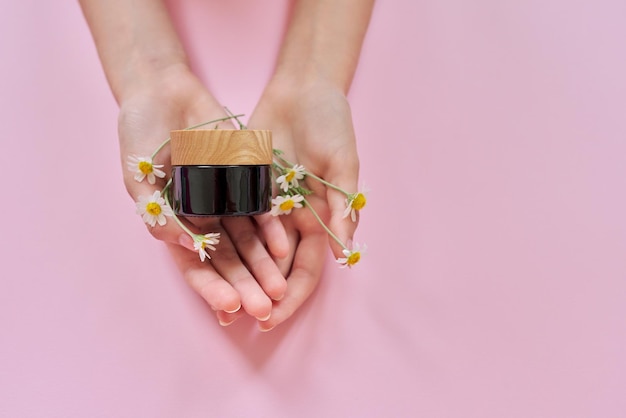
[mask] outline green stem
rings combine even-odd
[[[304,201],[306,207],[310,210],[319,223],[325,230],[329,235],[332,238],[344,249],[348,249],[344,243],[330,230],[322,220],[315,210],[313,208],[306,198],[304,198],[303,203]]]
[[[349,198],[351,194],[342,189],[335,185],[326,181],[323,179],[305,170],[305,175],[311,177],[325,185],[331,188],[340,192]]]
[[[189,130],[204,126],[213,123],[229,120],[234,118],[238,121],[237,117],[244,116],[244,114],[234,115],[229,111],[230,115],[226,117],[205,122],[188,127],[182,130]],[[153,161],[156,156],[170,141],[172,137],[168,137],[151,155]]]
[[[162,191],[161,192],[161,197],[165,197],[165,198],[167,202],[167,197],[166,192],[170,187],[172,183],[172,179],[170,177],[167,182]],[[169,203],[168,204],[169,206]]]
[[[286,168],[279,164],[274,161],[272,163],[274,169],[281,171],[281,173],[286,170]]]
[[[172,207],[169,201],[168,193],[165,191],[170,187],[172,179],[171,181],[171,178],[166,185],[161,193],[164,198],[167,205],[171,208],[173,213],[173,217],[176,223],[188,234],[195,240],[196,234],[189,230],[180,220],[177,216]]]
[[[294,164],[287,160],[283,157],[282,158],[282,153],[283,152],[279,153],[274,152],[275,157],[279,159],[285,164],[290,165],[288,166],[293,166]]]
[[[227,108],[229,107],[224,106],[225,111],[233,118],[234,118],[237,123],[238,123],[241,130],[247,129],[246,125],[243,124],[238,118],[238,116],[244,116],[242,115],[235,115]]]
[[[327,186],[342,193],[347,197],[350,198],[351,194],[347,192],[341,188],[325,180],[306,170],[304,170],[305,176],[309,176]],[[275,153],[275,157],[279,159],[284,163],[292,167],[295,165],[287,160],[279,154]],[[284,170],[286,168],[280,167]]]

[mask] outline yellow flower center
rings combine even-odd
[[[285,176],[287,182],[291,182],[295,176],[296,175],[296,171],[294,170],[290,170],[286,176],[286,178]]]
[[[146,208],[146,212],[154,216],[158,216],[161,212],[162,211],[161,207],[158,203],[154,202],[151,202],[147,204]]]
[[[351,207],[356,210],[361,210],[366,204],[366,197],[362,194],[364,193],[358,193],[353,200],[351,204]]]
[[[141,161],[138,165],[139,170],[144,174],[149,174],[153,172],[153,167],[152,163],[145,161]]]
[[[361,255],[359,251],[353,253],[348,257],[346,262],[348,266],[350,266],[354,265],[360,261]]]
[[[287,211],[293,208],[294,207],[294,203],[293,200],[290,199],[283,202],[279,205],[279,208],[283,211]]]

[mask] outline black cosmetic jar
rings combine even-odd
[[[263,130],[179,130],[171,132],[172,193],[171,198],[172,208],[178,216],[235,216],[260,214],[270,211],[271,202],[272,182],[271,178],[272,148],[271,131]]]

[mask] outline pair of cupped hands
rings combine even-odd
[[[148,227],[151,234],[165,243],[187,282],[214,310],[221,325],[228,325],[246,314],[258,319],[259,330],[268,331],[288,319],[312,293],[320,279],[329,243],[335,257],[342,257],[342,248],[330,239],[308,208],[300,208],[286,216],[274,217],[268,214],[253,217],[181,218],[194,233],[221,233],[220,242],[210,261],[201,262],[193,245],[193,239],[171,219],[163,226]],[[350,109],[343,90],[318,76],[300,79],[274,78],[269,82],[247,124],[249,129],[267,129],[272,131],[273,147],[283,151],[286,159],[305,166],[307,170],[346,190],[357,190],[359,164]],[[174,129],[183,129],[196,124],[226,116],[224,108],[186,66],[179,66],[166,69],[146,79],[120,102],[119,131],[121,158],[125,168],[128,155],[150,156]],[[305,186],[314,192],[306,199],[334,233],[345,243],[351,242],[357,223],[343,216],[346,205],[345,196],[312,180]],[[165,187],[165,179],[158,179],[155,185],[134,181],[134,173],[124,168],[124,182],[129,193],[136,202],[142,196],[149,196]],[[168,146],[155,157],[154,164],[165,164],[164,171],[170,173],[170,154]],[[234,125],[229,121],[219,123],[219,129],[235,129]]]

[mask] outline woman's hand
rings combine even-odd
[[[248,125],[252,129],[272,129],[274,148],[283,150],[285,159],[295,164],[301,164],[310,172],[351,193],[356,192],[359,165],[350,109],[347,101],[341,90],[326,82],[316,80],[312,82],[287,84],[272,82],[265,91]],[[313,214],[306,206],[280,217],[286,229],[289,242],[289,252],[285,258],[273,257],[281,271],[287,278],[287,288],[283,299],[274,303],[271,318],[259,324],[261,330],[269,330],[289,318],[306,300],[318,284],[326,256],[326,247],[329,243],[328,234],[320,225]],[[346,195],[327,187],[313,179],[307,178],[305,186],[314,192],[305,199],[343,243],[348,245],[352,239],[357,223],[344,216],[346,205]],[[343,257],[343,247],[331,239],[330,244],[335,257]],[[238,315],[221,313],[222,320],[227,322]]]
[[[216,311],[236,312],[243,306],[243,310],[261,321],[267,321],[272,311],[272,300],[281,299],[286,291],[286,281],[271,257],[285,257],[288,251],[287,240],[280,222],[267,215],[254,218],[247,217],[225,218],[199,218],[181,219],[190,230],[198,234],[221,233],[220,242],[215,252],[211,252],[211,259],[201,263],[198,253],[194,248],[194,240],[169,216],[165,225],[147,226],[150,233],[156,238],[166,242],[175,260],[190,286]],[[170,131],[226,116],[223,108],[184,65],[178,64],[152,73],[133,83],[120,103],[119,128],[120,149],[126,187],[133,200],[138,201],[140,196],[150,196],[157,190],[163,190],[166,179],[147,175],[140,183],[135,178],[137,171],[136,165],[127,167],[129,156],[150,157],[169,135]],[[153,163],[164,173],[171,172],[169,147],[165,147],[155,157]],[[233,129],[232,123],[225,121],[205,128]]]

